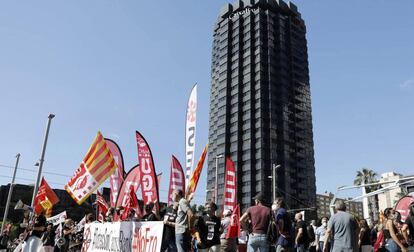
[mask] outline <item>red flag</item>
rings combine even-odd
[[[226,160],[226,169],[224,185],[223,202],[223,210],[228,209],[229,209],[233,212],[237,205],[237,181],[235,168],[234,163],[230,158],[231,157],[227,157]]]
[[[119,192],[118,198],[117,200],[116,207],[122,206],[125,207],[130,196],[130,191],[132,187],[135,193],[139,188],[140,187],[141,175],[141,171],[139,165],[135,165],[127,174]],[[139,217],[142,214],[138,206],[138,210],[137,213]],[[114,216],[115,220],[117,220],[119,216]]]
[[[105,141],[108,147],[112,154],[114,159],[117,164],[118,168],[115,171],[110,177],[110,205],[111,207],[115,207],[118,196],[119,190],[124,180],[124,174],[125,176],[124,167],[124,162],[123,158],[122,153],[119,147],[113,140],[105,138]]]
[[[136,130],[136,136],[138,152],[138,157],[141,173],[141,187],[143,200],[145,205],[152,202],[154,203],[156,212],[160,211],[159,210],[159,204],[158,183],[157,179],[152,155],[150,148],[148,144],[142,135]]]
[[[59,199],[55,193],[50,187],[47,183],[43,176],[41,182],[41,183],[35,198],[33,206],[34,207],[34,211],[36,214],[40,214],[44,209],[47,212],[51,213],[50,211],[55,204],[59,201]]]
[[[123,215],[121,216],[121,220],[126,220],[128,217],[130,210],[135,210],[135,215],[138,216],[136,217],[141,216],[141,211],[139,206],[137,197],[134,189],[133,186],[130,186],[130,192],[125,205]]]
[[[81,205],[116,169],[117,165],[113,157],[111,152],[107,146],[102,134],[99,131],[95,139],[83,160],[73,176],[65,186],[65,190],[70,194],[77,204]]]
[[[186,194],[187,198],[189,195],[194,193],[196,189],[200,176],[205,158],[207,153],[208,147],[208,143],[204,148],[204,149],[200,158],[195,169],[187,186],[187,190]]]
[[[107,202],[105,200],[102,194],[98,191],[97,192],[96,202],[98,209],[98,213],[97,220],[101,222],[103,222],[105,218],[105,216],[107,212],[109,207]]]
[[[231,219],[226,236],[226,239],[232,238],[236,238],[240,236],[240,222],[239,224],[240,216],[240,209],[239,205],[237,205],[233,212],[232,216],[231,214]]]
[[[170,182],[168,194],[168,200],[167,198],[168,205],[170,205],[172,193],[172,191],[176,189],[181,190],[185,193],[185,182],[184,173],[181,165],[175,156],[173,154],[171,164],[170,178]]]

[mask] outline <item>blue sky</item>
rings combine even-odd
[[[166,199],[171,153],[184,162],[184,124],[186,103],[193,83],[198,82],[199,100],[196,160],[207,141],[212,31],[219,9],[228,1],[132,1],[128,0],[46,1],[3,1],[0,5],[0,154],[0,184],[10,183],[13,170],[4,166],[14,166],[16,152],[21,154],[20,168],[35,169],[34,163],[39,159],[48,113],[54,113],[44,165],[45,177],[54,188],[62,188],[82,160],[98,130],[117,141],[123,151],[126,167],[130,168],[137,163],[134,131],[138,130],[144,135],[152,148],[157,172],[165,173],[161,185],[161,201]],[[413,18],[414,2],[406,0],[398,3],[391,1],[295,1],[307,24],[315,149],[317,192],[334,191],[337,186],[352,184],[356,171],[366,166],[378,172],[395,171],[408,175],[414,173],[413,137],[414,119],[414,73]],[[36,173],[19,169],[17,176],[18,183],[34,183]],[[195,197],[195,203],[204,202],[205,171]],[[359,192],[343,192],[344,197]]]

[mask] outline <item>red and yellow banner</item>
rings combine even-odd
[[[65,190],[70,194],[77,204],[81,205],[117,168],[117,165],[101,133],[99,131],[93,143],[79,167],[73,176],[65,186]]]
[[[186,194],[187,197],[195,192],[200,176],[207,152],[208,148],[208,143],[204,148],[204,149],[201,156],[193,173],[187,187]]]

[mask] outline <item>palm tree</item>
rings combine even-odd
[[[374,171],[367,168],[362,168],[362,170],[361,171],[357,171],[357,173],[356,177],[354,181],[354,185],[360,185],[378,182],[378,174]],[[367,187],[366,188],[366,192],[368,193],[374,190],[378,189],[378,186],[369,186]]]
[[[357,173],[356,177],[354,181],[354,185],[361,185],[378,182],[378,174],[374,171],[367,168],[362,168],[362,170],[361,171],[357,171]],[[376,213],[378,210],[378,199],[377,195],[372,196],[374,197],[369,197],[365,199],[364,200],[365,204],[364,208],[368,208],[369,210],[369,215],[372,221],[377,219]],[[368,193],[377,190],[381,186],[377,185],[375,186],[369,186],[365,187],[365,192]]]

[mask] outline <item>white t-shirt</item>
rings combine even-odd
[[[35,236],[32,236],[28,238],[28,240],[23,243],[22,250],[20,251],[25,252],[45,252],[43,248],[43,244],[40,238],[39,238]]]

